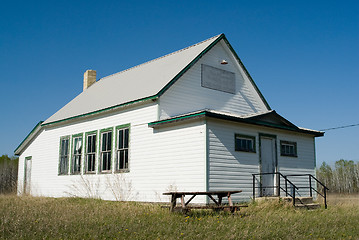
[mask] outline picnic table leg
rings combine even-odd
[[[228,198],[229,206],[233,206],[233,203],[231,199],[231,195],[229,192],[227,196]]]
[[[181,199],[182,213],[186,214],[190,211],[187,207],[186,209],[186,206],[194,196],[186,203],[184,197],[185,197],[184,193],[182,196],[181,194]]]
[[[222,203],[222,195],[218,195],[218,204],[221,205]]]
[[[170,211],[173,212],[174,210],[175,209],[177,196],[174,194],[172,194],[171,201]]]
[[[230,212],[233,213],[234,213],[235,209],[235,206],[234,208],[233,203],[231,198],[231,194],[229,192],[227,195],[230,208]]]
[[[181,195],[181,205],[183,210],[185,208],[185,204],[184,197],[186,195]]]

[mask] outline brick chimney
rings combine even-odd
[[[96,82],[96,70],[88,70],[84,73],[83,90],[84,91],[94,83]]]

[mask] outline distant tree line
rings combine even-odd
[[[17,188],[18,165],[18,158],[16,157],[10,157],[7,155],[2,155],[0,158],[0,194],[13,193],[15,193]]]
[[[351,160],[345,160],[341,159],[341,160],[335,162],[335,164],[333,168],[324,161],[318,170],[317,168],[317,177],[322,183],[328,187],[330,192],[343,193],[359,193],[359,162],[355,162]]]

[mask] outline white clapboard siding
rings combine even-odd
[[[205,176],[205,166],[206,162],[205,153],[205,126],[202,121],[175,126],[157,129],[153,129],[153,133],[151,137],[144,140],[142,136],[137,136],[145,141],[151,141],[152,145],[147,145],[145,149],[136,153],[138,155],[136,159],[143,159],[145,160],[137,163],[138,174],[141,179],[140,184],[146,186],[143,190],[148,192],[146,198],[153,195],[153,191],[146,191],[156,185],[156,190],[155,195],[159,197],[152,201],[169,201],[168,196],[159,198],[162,193],[166,191],[204,191],[206,181]],[[194,202],[203,202],[203,198],[197,197]],[[149,170],[152,174],[150,179],[147,178]]]
[[[202,109],[211,109],[238,114],[245,114],[258,112],[267,110],[266,107],[246,75],[226,46],[222,41],[216,45],[208,52],[193,66],[172,86],[160,97],[160,118],[162,119],[181,114]],[[235,73],[236,85],[236,93],[234,94],[224,92],[207,88],[201,86],[201,64],[204,64]],[[224,59],[228,61],[228,65],[221,65],[220,61]]]
[[[227,121],[213,120],[208,120],[209,156],[209,167],[208,171],[209,185],[209,190],[221,190],[225,189],[236,190],[238,189],[244,191],[240,194],[234,195],[234,200],[239,201],[248,201],[252,196],[252,174],[259,173],[260,169],[259,156],[260,152],[259,145],[259,134],[268,134],[275,135],[277,140],[277,149],[278,171],[285,175],[290,174],[315,174],[315,162],[313,137],[307,135],[281,130],[276,130],[271,128],[259,127],[254,127],[247,124],[235,123],[231,123]],[[255,136],[256,142],[256,153],[238,152],[235,151],[234,138],[235,133],[252,136]],[[280,156],[280,140],[297,142],[298,157],[284,157]],[[308,183],[307,178],[299,178],[292,181],[299,186],[304,186]],[[301,192],[303,196],[307,190],[302,189]]]
[[[27,149],[20,155],[19,172],[19,190],[22,190],[24,178],[24,158],[32,155],[31,195],[38,196],[63,197],[69,196],[96,197],[104,199],[115,200],[121,195],[121,200],[158,202],[159,201],[168,201],[168,197],[161,194],[170,190],[187,190],[200,191],[205,190],[205,126],[203,122],[192,123],[185,126],[168,128],[157,130],[148,127],[148,122],[157,120],[157,104],[151,104],[132,109],[74,123],[59,127],[50,127],[41,132]],[[130,172],[118,174],[92,174],[58,176],[59,147],[60,137],[118,126],[126,123],[131,123],[130,132]],[[115,154],[113,150],[113,161]],[[200,197],[197,201],[201,201]]]

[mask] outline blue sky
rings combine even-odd
[[[201,41],[224,32],[228,39],[272,108],[296,125],[316,130],[359,123],[359,1],[230,1],[49,1],[3,1],[0,10],[0,68],[1,74],[0,117],[0,154],[13,155],[13,151],[37,123],[48,118],[82,91],[83,73],[88,69],[96,69],[98,78],[106,76]],[[359,126],[337,130],[327,131],[325,137],[316,139],[317,162],[319,166],[324,161],[331,163],[343,159],[359,161]]]

